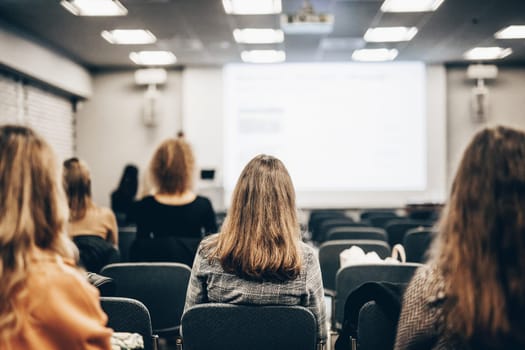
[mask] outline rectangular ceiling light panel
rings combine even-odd
[[[61,5],[74,15],[79,16],[123,16],[127,14],[127,9],[117,0],[62,0]]]
[[[138,52],[131,52],[129,56],[132,61],[136,64],[141,65],[151,66],[166,65],[174,64],[176,61],[176,56],[172,52],[166,51],[140,51]]]
[[[112,44],[124,44],[122,45],[131,44],[150,44],[156,42],[156,38],[150,31],[142,29],[118,29],[114,30],[108,31],[103,31],[101,34],[103,38]]]
[[[286,57],[285,52],[280,50],[251,50],[249,51],[243,51],[241,54],[241,58],[244,62],[251,63],[279,63],[285,61]]]
[[[364,36],[364,40],[368,42],[395,42],[410,41],[416,35],[418,31],[416,27],[377,27],[368,29]]]
[[[421,12],[434,11],[442,4],[444,0],[385,0],[381,8],[381,12]]]
[[[506,57],[512,53],[512,48],[490,47],[477,47],[467,51],[464,55],[464,57],[469,60],[489,60],[500,59]]]
[[[277,14],[282,12],[282,7],[281,0],[222,0],[223,5],[224,9],[227,14],[244,15],[252,15],[273,14]]]
[[[356,61],[375,62],[389,61],[393,60],[397,57],[398,53],[398,49],[390,49],[382,48],[380,49],[365,49],[355,50],[352,55],[352,59]]]
[[[284,34],[282,30],[278,29],[254,28],[247,28],[245,29],[234,29],[233,34],[234,38],[237,43],[248,44],[265,44],[282,43],[284,40]]]
[[[498,39],[524,39],[525,37],[525,25],[511,25],[497,32],[496,32],[494,36]]]

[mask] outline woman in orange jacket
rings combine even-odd
[[[89,284],[74,264],[75,248],[65,233],[68,211],[67,203],[60,180],[59,167],[50,146],[30,129],[25,127],[8,125],[0,127],[0,315],[0,348],[8,350],[15,349],[37,349],[41,350],[62,349],[103,350],[110,349],[111,330],[105,326],[107,319],[99,304],[98,291]]]

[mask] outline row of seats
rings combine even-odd
[[[177,349],[192,350],[223,350],[240,349],[263,350],[271,349],[276,350],[315,350],[320,348],[316,338],[317,328],[315,317],[308,309],[297,306],[240,306],[210,303],[195,306],[186,312],[182,318],[181,323],[184,330],[183,336],[177,340]],[[109,319],[108,326],[117,331],[138,333],[143,337],[145,350],[158,350],[158,336],[153,329],[149,312],[147,307],[139,301],[131,298],[107,297],[101,297],[101,304]]]
[[[100,273],[111,278],[115,287],[111,289],[101,289],[102,299],[102,306],[109,318],[109,324],[115,331],[136,332],[142,335],[145,340],[145,349],[155,349],[156,336],[171,338],[179,336],[182,317],[183,336],[186,349],[206,349],[205,345],[215,341],[215,337],[221,338],[221,333],[214,330],[231,327],[249,341],[247,334],[253,330],[251,325],[246,331],[246,317],[253,317],[252,323],[270,322],[266,329],[262,334],[274,334],[268,331],[274,328],[271,324],[281,327],[297,327],[296,319],[301,319],[308,324],[307,316],[300,312],[286,316],[286,311],[271,308],[247,307],[246,310],[229,305],[221,306],[210,304],[200,305],[201,311],[187,314],[183,317],[183,310],[187,287],[191,271],[188,266],[177,263],[121,263],[105,266]],[[407,283],[420,264],[364,264],[345,267],[338,271],[335,278],[335,285],[332,292],[333,302],[331,325],[332,330],[340,331],[344,316],[345,303],[353,291],[366,282],[375,281],[398,283]],[[202,332],[200,338],[194,335],[206,328],[197,321],[207,314],[211,315],[209,320],[213,325],[206,334]],[[266,348],[279,349],[276,345],[265,344]],[[301,348],[288,343],[287,349]],[[224,344],[230,344],[231,340],[223,339]],[[293,320],[292,325],[288,325],[287,320]],[[315,340],[315,327],[314,327],[312,333]],[[194,340],[199,346],[193,347]],[[185,326],[185,321],[192,327]],[[102,293],[109,290],[110,294]],[[282,322],[275,322],[281,318]],[[223,347],[212,347],[216,349]]]

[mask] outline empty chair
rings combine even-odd
[[[405,235],[403,241],[403,245],[405,249],[407,261],[410,262],[417,262],[422,263],[427,260],[427,256],[425,255],[429,248],[432,242],[433,237],[433,233],[431,229],[421,228],[422,227],[414,229],[408,230]]]
[[[322,221],[328,219],[343,218],[343,219],[347,217],[343,212],[339,211],[314,211],[310,213],[308,225],[308,230],[312,233],[312,237],[314,241],[318,233],[319,227]]]
[[[327,232],[327,241],[336,240],[352,239],[355,240],[378,240],[388,242],[388,237],[386,231],[380,228],[368,227],[354,227],[347,226],[343,227],[335,227],[331,229]]]
[[[343,267],[337,273],[336,278],[335,309],[332,313],[332,328],[339,329],[344,317],[344,306],[347,299],[351,292],[366,282],[379,282],[402,283],[408,283],[415,271],[421,264],[414,263],[392,264],[381,263],[379,264],[362,264]]]
[[[183,350],[231,350],[236,349],[265,350],[269,349],[276,350],[315,350],[317,345],[317,324],[314,316],[308,309],[298,306],[243,306],[227,304],[199,304],[187,310],[182,317]]]
[[[178,263],[122,263],[108,265],[102,269],[101,274],[113,278],[116,285],[115,296],[137,299],[146,305],[150,313],[154,332],[160,336],[178,335],[180,323],[186,296],[186,292],[191,271],[188,266]]]
[[[432,222],[407,219],[402,220],[397,220],[391,221],[386,225],[385,229],[388,235],[389,242],[392,246],[396,244],[402,244],[405,234],[408,230],[420,227],[429,228],[434,224]]]
[[[319,225],[316,234],[316,241],[320,242],[324,242],[327,237],[327,232],[331,229],[335,227],[346,226],[350,226],[356,224],[351,218],[347,217],[342,217],[340,218],[331,218],[322,220]]]
[[[319,260],[323,281],[323,285],[328,294],[332,291],[334,291],[336,286],[335,281],[336,274],[340,267],[340,260],[339,256],[342,251],[353,246],[358,246],[366,252],[375,252],[383,259],[391,255],[391,250],[387,242],[370,240],[335,240],[333,241],[327,241],[320,246],[319,253]]]
[[[385,228],[389,223],[389,222],[397,220],[404,219],[403,218],[396,216],[394,217],[390,215],[385,216],[379,215],[375,216],[372,216],[367,219],[373,227]]]
[[[146,306],[137,300],[128,298],[110,297],[101,297],[100,300],[102,308],[108,317],[108,327],[112,328],[115,332],[120,332],[137,333],[142,336],[145,350],[153,350],[157,349],[157,336],[153,334],[150,315]]]
[[[119,239],[118,241],[121,260],[121,262],[130,262],[130,249],[133,242],[136,238],[137,231],[135,226],[129,226],[119,227],[118,231]]]
[[[381,216],[382,217],[387,217],[396,218],[399,216],[392,210],[365,210],[361,212],[360,217],[361,220],[367,220],[371,218],[372,217],[377,217]]]

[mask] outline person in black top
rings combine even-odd
[[[201,240],[205,235],[218,232],[215,214],[211,202],[206,198],[195,194],[192,189],[195,160],[190,146],[181,136],[176,139],[169,139],[163,142],[155,152],[150,165],[150,174],[154,187],[153,194],[145,197],[134,205],[132,217],[137,226],[137,238],[132,245],[130,252],[131,261],[171,261],[180,262],[192,266],[196,250]]]
[[[138,169],[135,165],[128,164],[125,168],[118,187],[111,195],[111,207],[117,218],[118,224],[122,226],[130,223],[130,211],[134,202],[138,187]]]

